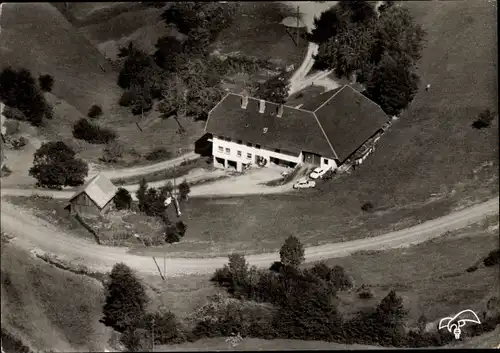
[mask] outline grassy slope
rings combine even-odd
[[[79,35],[56,8],[47,3],[7,4],[4,8],[2,14],[2,33],[0,37],[0,42],[3,48],[2,57],[2,64],[27,67],[36,75],[40,73],[47,73],[53,75],[55,79],[53,93],[57,96],[62,97],[70,104],[85,113],[93,102],[106,106],[109,101],[117,101],[120,91],[115,83],[116,77],[102,55],[84,37]],[[103,65],[109,73],[102,72],[98,65]]]
[[[50,349],[56,349],[62,351],[98,351],[105,348],[111,331],[99,323],[104,298],[102,294],[102,288],[100,283],[94,280],[57,269],[38,259],[32,258],[30,254],[11,245],[2,245],[2,258],[1,262],[2,280],[1,288],[2,328],[37,351],[46,351]]]
[[[135,124],[141,119],[131,114],[129,110],[118,106],[118,100],[122,92],[116,83],[117,75],[104,58],[85,36],[78,33],[56,8],[47,3],[8,4],[2,8],[2,32],[0,36],[0,54],[2,65],[12,65],[16,67],[25,67],[31,70],[35,76],[41,73],[48,73],[54,76],[55,80],[53,95],[48,95],[48,100],[54,104],[55,114],[54,120],[47,123],[44,133],[49,140],[58,138],[73,140],[71,131],[73,122],[85,115],[92,104],[100,104],[105,112],[100,120],[101,125],[113,127],[118,133],[121,141],[125,143],[127,148],[134,148],[139,154],[144,154],[159,146],[175,149],[182,147],[186,150],[192,149],[193,143],[201,134],[204,124],[200,122],[183,122],[188,134],[182,135],[177,133],[178,127],[174,120],[163,120],[141,133]],[[101,154],[102,145],[92,145],[76,142],[83,157],[95,162]],[[101,71],[99,64],[106,68],[106,72]],[[157,111],[150,114],[158,115]]]
[[[496,107],[497,98],[496,25],[496,13],[493,3],[460,1],[405,2],[428,33],[428,43],[419,66],[423,85],[430,81],[432,87],[430,92],[420,91],[406,113],[381,140],[374,154],[353,174],[294,195],[285,195],[239,198],[237,209],[234,205],[214,204],[211,200],[191,199],[185,213],[188,218],[189,234],[195,234],[200,243],[206,244],[213,238],[217,248],[227,251],[234,249],[245,251],[255,248],[270,250],[276,249],[288,235],[293,234],[310,244],[347,239],[377,234],[384,226],[401,221],[401,226],[440,216],[457,206],[498,194],[498,118],[488,130],[475,130],[470,126],[481,109]],[[362,215],[361,204],[371,200],[380,212],[373,215]],[[436,202],[428,203],[433,193],[438,194]],[[487,166],[477,173],[473,171],[481,166]],[[220,217],[225,214],[232,217]]]

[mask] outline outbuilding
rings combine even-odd
[[[111,181],[102,174],[98,174],[78,189],[71,198],[69,202],[69,208],[72,215],[76,214],[83,215],[98,215],[106,213],[110,208],[112,204],[112,201],[117,191],[117,189]]]

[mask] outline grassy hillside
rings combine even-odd
[[[2,330],[6,331],[32,349],[39,351],[47,351],[52,348],[61,351],[101,351],[108,346],[107,342],[111,331],[97,321],[101,318],[101,311],[104,299],[101,284],[95,280],[57,269],[41,260],[33,258],[30,254],[11,245],[2,244],[1,274],[2,278],[1,289],[1,314]]]
[[[130,113],[130,109],[118,106],[118,101],[123,91],[116,84],[118,73],[113,70],[108,62],[92,43],[75,29],[55,7],[48,3],[39,3],[16,4],[10,3],[4,5],[1,19],[2,31],[0,35],[0,61],[3,66],[26,67],[36,76],[47,73],[53,75],[55,81],[52,94],[46,94],[47,98],[54,106],[54,119],[48,122],[42,132],[46,138],[72,140],[72,123],[86,115],[91,105],[98,104],[103,108],[103,117],[98,120],[100,124],[110,126],[118,132],[119,140],[126,144],[127,149],[134,149],[136,154],[143,155],[160,146],[175,150],[183,147],[185,151],[194,148],[193,143],[202,133],[204,123],[188,121],[182,123],[186,130],[186,135],[177,134],[178,126],[173,120],[162,120],[151,129],[140,132],[136,124],[141,118]],[[102,145],[90,145],[79,142],[71,142],[86,160],[97,162],[101,155]],[[159,116],[158,112],[153,111],[144,119]],[[133,161],[138,159],[132,152],[128,157]],[[14,164],[15,160],[11,159],[9,163]]]
[[[107,107],[110,102],[116,102],[120,95],[120,91],[116,84],[116,75],[104,58],[92,44],[84,37],[78,34],[71,25],[56,8],[47,3],[12,3],[3,5],[0,41],[2,48],[2,65],[9,65],[28,68],[36,75],[40,73],[45,73],[53,75],[55,79],[53,93],[78,109],[86,113],[91,104],[95,103]],[[106,73],[101,70],[100,65],[108,71]]]

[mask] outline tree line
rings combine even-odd
[[[129,268],[122,264],[115,264],[108,283],[102,322],[122,333],[122,342],[128,350],[149,349],[152,345],[152,318],[155,317],[154,336],[155,344],[179,343],[209,337],[225,337],[238,333],[245,337],[276,339],[322,340],[347,344],[379,345],[389,347],[436,347],[450,343],[454,338],[450,333],[442,331],[430,332],[425,331],[426,318],[420,317],[417,327],[409,328],[406,324],[408,310],[404,308],[402,299],[393,289],[376,305],[370,309],[362,310],[353,316],[345,316],[339,309],[338,292],[353,289],[353,281],[341,266],[330,267],[321,261],[308,268],[302,268],[304,257],[304,247],[296,237],[288,237],[280,250],[280,261],[273,263],[267,271],[250,266],[242,255],[231,254],[227,265],[215,271],[211,280],[230,294],[234,299],[218,299],[194,313],[195,322],[189,328],[168,311],[152,314],[146,311],[147,296],[140,281]],[[500,321],[498,314],[491,316],[486,315],[482,325],[471,325],[463,329],[467,336],[475,336],[493,330]],[[359,293],[360,301],[365,298],[364,291]],[[246,304],[251,302],[252,311]],[[267,304],[260,307],[254,303]]]

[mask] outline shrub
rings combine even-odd
[[[90,108],[87,115],[90,118],[97,118],[101,116],[103,112],[102,109],[99,105],[95,105],[95,104],[90,107]]]
[[[500,264],[500,248],[489,253],[489,255],[485,258],[483,262],[486,267],[489,267],[494,266]]]
[[[163,147],[159,147],[148,153],[145,157],[148,161],[156,161],[171,158],[172,154]]]
[[[118,188],[118,190],[113,199],[115,206],[118,210],[126,209],[130,209],[131,207],[132,202],[132,198],[128,190],[127,190],[123,188]]]
[[[13,139],[11,142],[12,146],[14,149],[19,150],[23,148],[27,143],[27,139],[22,136],[21,136],[17,139]]]
[[[3,115],[8,119],[12,119],[14,120],[25,121],[29,119],[24,115],[24,113],[19,110],[19,109],[7,106],[5,106],[3,113]]]
[[[39,85],[42,90],[43,91],[47,92],[51,92],[53,87],[54,82],[54,78],[50,75],[46,74],[47,75],[40,75],[38,81],[39,79]]]
[[[137,94],[131,91],[125,91],[122,95],[119,101],[119,105],[122,106],[127,107],[132,105],[138,99]]]
[[[14,120],[6,120],[4,123],[5,131],[5,135],[8,136],[13,135],[19,132],[20,130],[20,124],[18,121]]]
[[[180,183],[178,187],[179,193],[179,198],[182,200],[186,200],[188,199],[188,195],[190,192],[190,187],[186,180],[182,180],[184,181]]]
[[[146,351],[150,351],[152,347],[150,336],[150,334],[147,330],[139,328],[130,328],[123,333],[120,338],[120,343],[125,347],[127,351],[136,352]]]
[[[361,208],[363,210],[361,211],[368,212],[372,212],[374,209],[374,204],[373,206],[372,202],[367,202],[363,204]]]
[[[169,224],[166,226],[165,233],[165,242],[170,244],[178,242],[183,238],[187,229],[187,226],[181,221],[179,221],[174,224]]]
[[[73,127],[73,136],[78,139],[81,139],[87,142],[94,144],[102,144],[109,143],[113,141],[117,138],[117,134],[113,130],[106,128],[101,127],[94,123],[90,122],[86,119],[82,118],[75,123]]]
[[[75,152],[62,141],[43,143],[41,147],[35,152],[33,166],[29,169],[29,174],[37,179],[37,186],[61,189],[62,186],[77,186],[82,185],[88,173],[88,166],[83,160],[75,158]]]
[[[106,302],[103,308],[103,318],[99,321],[107,326],[111,327],[117,331],[122,333],[136,328],[145,317],[145,308],[148,300],[144,286],[142,283],[128,266],[122,263],[114,264],[112,271],[109,276],[109,280],[106,286]]]
[[[481,129],[489,127],[494,119],[495,115],[490,109],[487,109],[483,111],[478,115],[478,119],[473,122],[472,125],[475,129]]]

